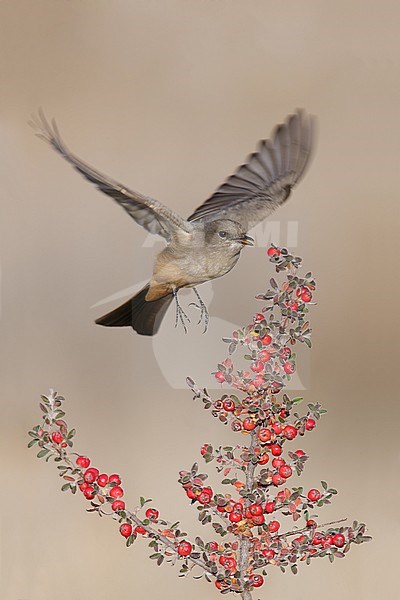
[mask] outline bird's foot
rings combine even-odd
[[[182,324],[185,333],[187,333],[187,329],[186,322],[190,324],[190,319],[184,311],[180,305],[178,299],[177,291],[174,291],[173,294],[176,304],[176,310],[175,327],[177,327],[179,322]]]
[[[198,292],[195,287],[193,289],[196,295],[198,300],[198,304],[194,302],[190,303],[189,307],[190,306],[194,306],[200,311],[200,315],[199,320],[197,324],[199,325],[203,320],[204,322],[204,329],[203,333],[207,332],[209,321],[209,315],[207,307],[202,300]]]

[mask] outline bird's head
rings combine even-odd
[[[241,224],[235,221],[228,219],[220,219],[205,223],[204,230],[207,244],[214,246],[229,248],[237,250],[241,250],[244,245],[254,245],[254,240],[246,234],[246,232]]]

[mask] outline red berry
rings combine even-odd
[[[253,372],[258,373],[262,372],[264,368],[264,364],[260,359],[258,362],[252,363],[250,367]]]
[[[264,453],[259,457],[258,462],[259,465],[263,465],[267,464],[269,460],[269,456],[268,453]]]
[[[225,376],[223,372],[219,371],[217,371],[214,375],[218,382],[223,383],[225,380]]]
[[[79,488],[83,493],[85,490],[88,486],[89,485],[85,482],[79,484]]]
[[[256,515],[252,517],[252,520],[254,524],[258,526],[262,525],[265,521],[264,515],[262,514],[260,515]]]
[[[264,579],[262,575],[258,574],[252,574],[250,578],[250,582],[253,587],[257,588],[263,585],[264,581]]]
[[[234,411],[235,409],[235,403],[233,399],[229,398],[228,398],[223,401],[223,407],[225,411],[230,412]]]
[[[255,315],[254,320],[256,322],[260,322],[264,321],[264,315],[260,313],[259,313]]]
[[[263,510],[261,505],[259,504],[253,504],[249,506],[249,509],[252,516],[256,516],[261,515],[263,514]]]
[[[300,457],[305,456],[305,452],[303,450],[299,449],[300,450],[296,450],[295,453],[298,457]]]
[[[288,304],[288,307],[294,312],[298,311],[299,306],[298,302],[294,301],[293,301]]]
[[[256,424],[254,420],[248,417],[249,418],[244,419],[243,424],[243,429],[247,431],[253,431],[256,426]]]
[[[309,528],[313,528],[317,526],[317,524],[315,520],[311,519],[310,519],[306,521],[306,526]]]
[[[283,347],[285,348],[282,348],[279,354],[279,355],[282,359],[286,359],[290,358],[291,354],[291,349],[287,347]]]
[[[263,427],[259,429],[258,434],[258,438],[263,444],[271,439],[271,431],[268,429],[264,427]]]
[[[295,365],[292,363],[288,361],[284,363],[283,368],[286,374],[293,374],[295,371]]]
[[[301,294],[301,300],[306,303],[310,302],[312,298],[312,294],[307,288],[303,288],[303,292]]]
[[[305,426],[306,430],[311,431],[316,426],[316,422],[314,419],[310,418],[308,418],[305,423]]]
[[[262,350],[261,352],[260,350],[259,356],[260,360],[265,363],[266,362],[267,362],[270,360],[271,356],[270,352],[269,352],[266,350]]]
[[[285,481],[285,479],[279,474],[274,474],[272,477],[272,483],[276,486],[282,485]]]
[[[227,556],[222,555],[219,559],[220,564],[227,569],[231,571],[236,571],[237,564],[235,558]]]
[[[261,343],[264,345],[270,345],[272,341],[272,337],[268,334],[267,333],[264,337],[260,338]]]
[[[301,535],[297,537],[292,541],[295,543],[301,544],[302,543],[306,540],[306,537],[303,535]]]
[[[115,512],[126,509],[125,508],[125,502],[121,500],[115,500],[111,505],[112,510]]]
[[[229,518],[230,522],[235,523],[236,523],[240,522],[243,518],[243,516],[241,512],[239,512],[233,511],[229,513]]]
[[[279,469],[282,465],[286,464],[285,463],[284,459],[280,458],[274,458],[272,461],[272,465],[273,467]]]
[[[189,556],[191,554],[192,550],[192,544],[189,542],[184,540],[179,543],[177,550],[179,555],[183,557]]]
[[[138,534],[142,534],[142,535],[146,534],[146,529],[140,525],[135,527],[134,533]]]
[[[271,448],[271,452],[273,456],[280,456],[282,452],[282,449],[280,445],[278,444],[272,444],[270,448]]]
[[[277,422],[272,425],[272,428],[275,434],[278,435],[282,432],[282,425],[279,423]]]
[[[226,589],[228,586],[228,584],[223,580],[216,580],[215,582],[215,586],[220,590]]]
[[[149,519],[153,521],[155,521],[158,519],[159,515],[159,511],[156,509],[152,508],[148,508],[145,513],[145,516]]]
[[[203,490],[199,495],[197,498],[197,499],[201,505],[202,503],[203,505],[208,504],[211,502],[212,498],[212,493],[211,493],[207,490],[203,489]]]
[[[205,444],[201,447],[200,452],[203,457],[207,452],[207,450],[208,444]]]
[[[318,501],[321,497],[321,493],[316,489],[310,489],[307,495],[308,499],[313,502],[314,502]]]
[[[278,531],[280,527],[280,523],[278,521],[274,520],[275,521],[271,521],[268,525],[268,530],[272,533],[274,533]]]
[[[275,502],[273,501],[267,501],[265,507],[265,511],[266,513],[270,513],[274,512],[275,508]]]
[[[243,504],[239,502],[235,503],[234,502],[233,509],[236,512],[243,512]]]
[[[292,473],[292,468],[288,465],[284,465],[280,467],[279,471],[279,475],[285,479],[291,477]]]
[[[192,489],[193,488],[188,488],[186,491],[187,496],[191,499],[193,500],[197,500],[197,496]]]
[[[210,551],[214,551],[218,550],[219,546],[217,542],[216,541],[212,541],[210,542],[209,543],[209,549]]]
[[[121,498],[124,494],[124,492],[122,488],[118,486],[117,486],[110,488],[109,494],[112,498],[117,499]]]
[[[123,523],[120,527],[119,530],[122,536],[126,538],[128,538],[132,533],[132,529],[133,531],[132,525],[127,523]]]
[[[108,482],[108,475],[106,474],[100,474],[97,478],[97,482],[100,487],[104,487]]]
[[[90,484],[95,482],[99,474],[99,470],[95,468],[88,468],[83,475],[83,478],[85,482]]]
[[[270,247],[269,247],[267,251],[267,255],[270,257],[279,256],[280,254],[280,250],[272,246]]]
[[[343,547],[345,543],[345,538],[343,534],[337,533],[339,534],[335,534],[332,539],[334,545],[338,547]]]
[[[62,432],[57,431],[53,433],[51,437],[53,442],[57,444],[60,444],[63,440],[64,439],[61,433]]]
[[[95,491],[93,487],[88,485],[84,490],[83,492],[85,497],[88,499],[93,499],[95,495]]]
[[[263,549],[262,552],[263,556],[267,558],[268,560],[272,560],[273,559],[275,555],[275,551],[272,549]]]
[[[315,545],[322,545],[323,541],[323,537],[322,533],[318,532],[316,532],[312,540],[312,544]]]
[[[112,483],[116,483],[114,484],[119,485],[121,484],[121,480],[119,475],[115,474],[111,474],[109,477],[109,482]]]
[[[297,434],[297,428],[291,425],[286,425],[283,431],[284,436],[288,439],[291,440],[295,438]]]

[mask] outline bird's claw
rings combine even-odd
[[[187,329],[186,322],[189,323],[191,322],[189,317],[188,316],[184,311],[180,305],[178,299],[177,292],[174,292],[173,294],[175,298],[176,304],[176,309],[175,328],[177,327],[179,322],[182,324],[185,333],[186,335],[188,331]]]
[[[206,306],[202,300],[199,294],[196,289],[197,288],[193,288],[194,291],[198,299],[198,304],[194,302],[190,303],[189,307],[190,306],[193,306],[199,310],[200,312],[200,316],[199,320],[197,324],[198,326],[204,319],[204,328],[203,333],[207,333],[206,332],[208,328],[209,320],[209,315],[208,310]]]

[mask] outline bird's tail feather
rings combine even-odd
[[[151,336],[156,334],[167,309],[173,298],[172,294],[153,301],[146,301],[145,298],[149,288],[149,283],[142,289],[135,296],[117,308],[96,320],[96,323],[108,327],[116,327],[131,326],[138,334]]]

